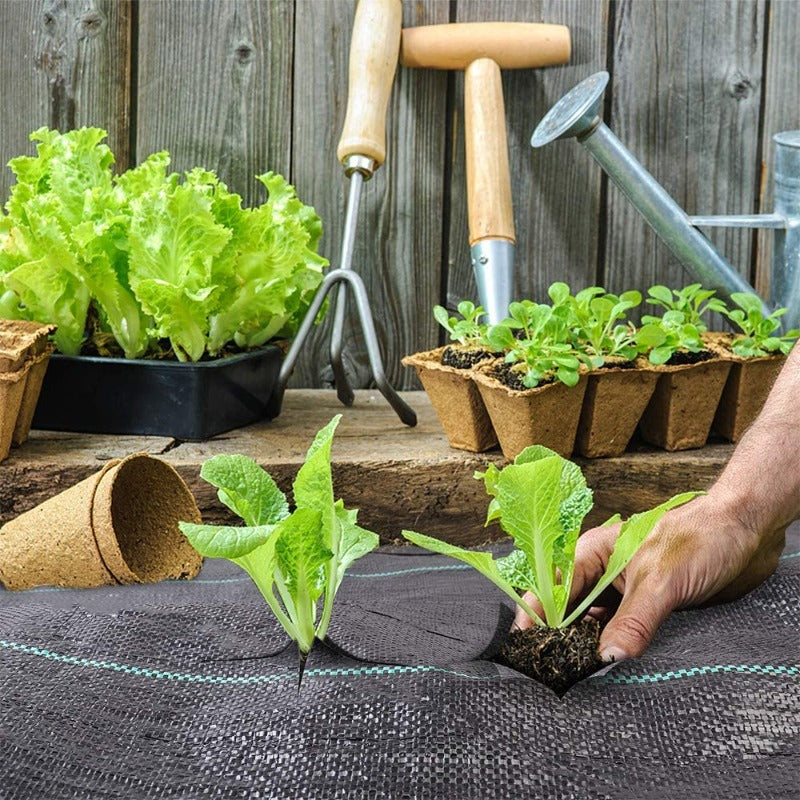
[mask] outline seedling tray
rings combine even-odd
[[[185,363],[174,361],[55,355],[51,357],[33,423],[33,428],[92,433],[157,435],[186,440],[201,440],[270,416],[267,405],[279,373],[282,353],[278,346],[269,345],[250,352],[205,362]]]

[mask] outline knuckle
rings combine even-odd
[[[654,632],[651,628],[645,621],[638,617],[630,615],[619,617],[618,615],[614,620],[614,627],[616,635],[624,637],[627,642],[633,643],[643,649],[651,640]]]

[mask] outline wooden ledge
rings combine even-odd
[[[288,490],[314,434],[336,414],[343,414],[333,446],[335,492],[350,507],[361,508],[360,522],[390,540],[407,527],[464,544],[477,544],[497,534],[497,529],[483,529],[487,500],[483,485],[472,476],[490,462],[505,463],[499,450],[480,455],[451,449],[424,391],[402,393],[419,417],[416,428],[404,427],[378,390],[358,390],[353,407],[344,408],[330,390],[289,390],[279,418],[226,433],[205,442],[194,443],[159,437],[114,436],[33,431],[29,441],[0,464],[0,524],[99,470],[107,460],[145,451],[169,461],[181,474],[195,494],[206,521],[231,521],[231,515],[217,500],[215,490],[198,477],[202,462],[219,453],[243,453],[265,466],[284,490]],[[588,523],[596,525],[618,511],[624,515],[647,509],[680,491],[707,488],[723,468],[733,449],[729,444],[714,444],[698,450],[673,453],[637,446],[617,459],[577,459],[595,493],[595,506]]]

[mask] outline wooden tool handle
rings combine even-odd
[[[402,21],[402,0],[360,0],[356,10],[350,50],[349,69],[348,100],[344,126],[337,150],[337,157],[342,164],[349,156],[360,155],[374,159],[377,167],[383,163],[386,151],[385,136],[387,106],[397,65]]]
[[[443,69],[462,70],[478,58],[491,58],[502,68],[532,68],[566,63],[569,59],[571,46],[569,29],[563,25],[503,22],[481,22],[434,25],[403,29],[400,61],[405,66]]]
[[[498,238],[515,241],[503,94],[500,69],[496,62],[490,59],[479,59],[470,64],[465,73],[465,133],[468,212],[470,245],[487,238]]]

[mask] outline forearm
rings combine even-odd
[[[741,440],[720,478],[708,494],[724,503],[750,528],[760,534],[767,534],[782,528],[800,517],[800,345],[796,345],[790,354],[768,397],[762,412]]]

